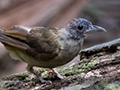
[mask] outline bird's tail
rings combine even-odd
[[[20,48],[26,50],[24,49],[28,48],[28,46],[24,41],[25,38],[23,34],[20,34],[22,33],[18,31],[20,30],[16,31],[18,30],[11,30],[14,28],[8,29],[7,29],[0,27],[0,42],[4,44],[4,45],[8,45],[14,47]],[[22,42],[21,38],[22,37],[23,41]],[[22,35],[21,37],[20,35],[21,35]],[[19,39],[19,37],[20,37],[20,38]]]
[[[6,43],[7,42],[7,38],[4,34],[4,32],[5,28],[1,27],[0,28],[0,42],[2,43]]]

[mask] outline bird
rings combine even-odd
[[[103,31],[106,32],[106,31],[103,27],[95,25],[94,25],[89,21],[83,18],[77,18],[79,19],[74,18],[73,21],[72,21],[64,28],[58,29],[60,28],[44,27],[40,27],[42,26],[36,27],[28,27],[16,25],[8,29],[0,27],[0,41],[5,47],[9,52],[9,53],[12,58],[13,59],[22,61],[28,64],[26,68],[27,70],[28,71],[37,76],[41,82],[42,83],[47,83],[47,82],[51,83],[51,81],[44,80],[41,76],[39,76],[37,72],[33,69],[34,66],[38,67],[47,68],[51,69],[54,74],[60,78],[63,79],[64,77],[59,74],[54,68],[61,66],[66,64],[75,58],[78,54],[81,49],[82,46],[85,38],[94,32],[99,32]]]

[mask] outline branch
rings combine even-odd
[[[0,89],[30,89],[41,90],[54,89],[58,89],[62,87],[66,87],[69,90],[71,87],[69,86],[72,86],[72,89],[75,90],[76,86],[77,86],[78,89],[77,90],[80,90],[80,88],[88,88],[94,85],[97,85],[102,86],[101,83],[109,83],[114,82],[120,80],[120,48],[116,48],[120,45],[120,39],[115,39],[117,40],[113,40],[113,41],[98,45],[92,47],[81,51],[80,53],[86,53],[83,55],[89,55],[89,58],[85,58],[81,61],[72,66],[68,67],[69,68],[64,68],[60,70],[59,71],[60,74],[66,76],[66,78],[62,80],[61,80],[56,77],[51,77],[47,74],[43,73],[47,70],[45,69],[38,69],[37,72],[39,72],[40,76],[42,73],[42,77],[47,80],[51,80],[53,82],[52,85],[42,84],[37,80],[35,76],[26,72],[15,74],[5,77],[0,80]],[[90,61],[88,62],[83,62],[85,61]],[[64,88],[63,90],[65,90]]]
[[[115,52],[117,50],[117,46],[120,46],[120,38],[109,42],[107,42],[102,44],[96,45],[86,49],[80,51],[79,55],[81,55],[81,59],[83,59],[84,58],[92,55],[100,52],[105,52],[103,51],[108,52]]]

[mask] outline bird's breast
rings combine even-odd
[[[61,47],[60,48],[60,52],[58,56],[54,59],[56,63],[55,64],[56,66],[60,66],[66,64],[72,60],[74,59],[72,58],[75,58],[78,54],[80,50],[81,47],[79,43],[77,42],[79,41],[69,40],[64,41],[66,40],[61,40],[61,42],[59,42]]]

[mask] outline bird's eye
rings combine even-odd
[[[77,28],[80,30],[84,29],[83,28],[83,26],[78,26]]]

